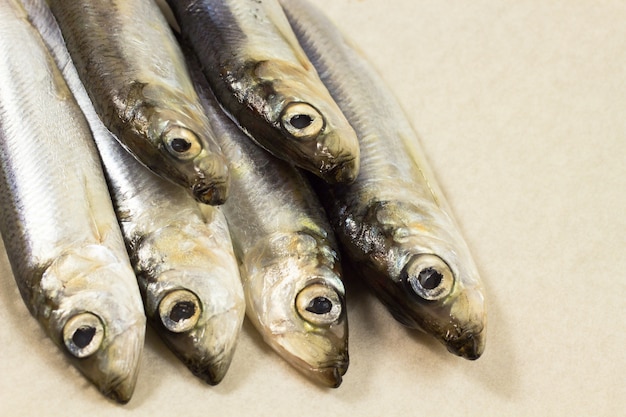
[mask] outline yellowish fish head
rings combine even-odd
[[[244,286],[246,290],[247,314],[268,344],[289,363],[312,380],[329,387],[339,387],[348,366],[348,330],[345,300],[345,289],[338,273],[336,259],[329,262],[329,257],[334,258],[325,247],[321,249],[319,240],[306,233],[275,235],[262,249],[256,248],[246,254]]]
[[[272,325],[275,349],[295,367],[312,379],[323,385],[331,387],[338,387],[341,383],[348,366],[347,339],[347,324],[343,289],[338,289],[322,277],[307,282],[296,294],[290,293],[292,302],[290,316],[292,322],[288,325],[276,322]]]
[[[156,144],[161,160],[155,158],[152,169],[156,172],[173,181],[185,186],[199,202],[211,205],[220,205],[226,201],[229,191],[229,174],[227,162],[215,141],[206,120],[195,120],[180,111],[168,109],[156,109],[150,114],[148,133],[152,142]]]
[[[268,60],[255,63],[252,69],[254,79],[267,90],[267,102],[257,110],[271,125],[279,130],[280,138],[275,134],[257,135],[256,139],[265,148],[280,158],[313,173],[331,184],[353,182],[357,177],[360,166],[360,150],[357,135],[310,65],[305,67],[278,60]]]
[[[359,149],[355,132],[347,123],[339,123],[333,120],[334,116],[328,112],[340,110],[329,109],[324,117],[321,111],[309,103],[300,101],[291,101],[285,105],[280,117],[279,121],[282,132],[293,143],[293,154],[300,154],[299,165],[320,177],[330,184],[345,183],[352,183],[357,177],[359,170]]]
[[[152,324],[164,341],[189,369],[192,373],[211,385],[216,385],[224,378],[232,360],[243,320],[245,305],[241,288],[234,287],[228,278],[229,271],[218,268],[181,268],[177,270],[169,270],[159,275],[158,279],[148,284],[145,290],[146,296],[146,314]]]
[[[373,225],[366,233],[372,237],[378,255],[369,257],[370,261],[365,267],[365,276],[377,295],[396,319],[408,327],[419,329],[433,336],[445,345],[450,352],[471,360],[477,359],[483,353],[485,345],[486,312],[478,272],[467,247],[456,230],[456,225],[445,213],[426,203],[420,206],[400,201],[376,202],[370,207],[365,224]]]
[[[474,360],[480,357],[485,347],[485,329],[486,319],[482,292],[476,281],[467,276],[475,271],[452,268],[440,256],[428,253],[421,253],[410,256],[401,273],[399,285],[404,296],[404,305],[411,313],[396,312],[396,317],[400,316],[400,321],[418,328],[434,336],[444,344],[450,352],[467,359]],[[454,259],[453,254],[450,259]]]
[[[135,386],[139,362],[143,346],[145,330],[145,316],[132,270],[127,262],[118,259],[107,249],[98,245],[89,245],[76,252],[66,253],[49,266],[42,276],[41,285],[44,294],[53,295],[46,301],[46,308],[36,314],[51,337],[68,355],[72,363],[105,395],[121,403],[130,401]]]

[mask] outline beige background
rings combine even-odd
[[[339,390],[322,389],[306,380],[266,347],[246,322],[229,374],[219,386],[209,388],[198,380],[166,350],[153,332],[149,330],[135,396],[130,403],[122,407],[105,399],[69,365],[29,315],[18,294],[4,255],[0,260],[0,415],[151,415],[360,416],[401,415],[448,416],[617,415],[625,412],[626,246],[626,2],[581,0],[453,1],[429,0],[316,0],[350,34],[383,73],[411,117],[478,264],[486,289],[490,317],[487,352],[474,363],[449,355],[443,347],[423,335],[403,329],[357,282],[348,282],[351,335],[351,365]]]

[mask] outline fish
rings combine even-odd
[[[356,46],[320,11],[304,0],[280,0],[297,38],[334,98],[359,137],[361,152],[361,167],[359,175],[351,185],[317,186],[334,228],[349,260],[363,271],[364,280],[396,319],[406,326],[419,329],[433,336],[445,345],[450,352],[470,360],[478,359],[484,351],[486,336],[486,311],[482,285],[477,268],[444,196],[425,157],[418,138],[405,113],[380,76]]]
[[[187,55],[191,72],[206,112],[214,127],[219,144],[230,162],[232,187],[229,200],[221,207],[226,217],[239,264],[246,303],[246,315],[268,345],[292,366],[313,381],[327,387],[338,387],[348,367],[348,326],[344,285],[341,278],[341,266],[335,239],[318,200],[303,176],[291,165],[270,155],[250,141],[222,112],[199,68],[190,50]]]
[[[231,363],[244,317],[245,305],[238,267],[225,217],[217,206],[207,206],[204,217],[195,201],[185,190],[156,176],[142,166],[110,137],[96,135],[96,142],[102,157],[117,214],[144,301],[147,318],[167,345],[195,375],[214,386],[222,381]]]
[[[0,230],[18,289],[29,311],[38,321],[47,335],[64,352],[71,363],[105,395],[121,403],[127,403],[133,394],[144,340],[146,321],[140,295],[114,212],[97,152],[87,123],[39,34],[30,23],[26,12],[17,0],[0,1],[0,52],[4,58],[0,62],[0,213]]]
[[[274,0],[169,0],[169,4],[185,38],[189,41],[200,61],[205,75],[222,108],[256,143],[271,153],[332,183],[349,183],[357,176],[359,167],[359,146],[355,133],[333,100],[295,38],[278,3]]]
[[[100,120],[73,65],[56,22],[44,0],[23,0],[30,19],[43,36],[88,121],[101,157],[114,206],[143,298],[147,318],[167,345],[195,375],[212,385],[218,384],[224,377],[231,363],[244,317],[245,305],[239,273],[225,217],[217,207],[208,206],[204,216],[193,198],[182,188],[157,176],[145,168],[120,146],[112,134]]]
[[[49,4],[58,22],[75,66],[101,120],[120,142],[129,151],[144,165],[160,176],[185,188],[199,201],[214,205],[222,204],[227,198],[229,185],[227,164],[215,141],[209,125],[202,112],[179,48],[167,23],[156,4],[151,0],[80,0],[74,1],[50,0]]]

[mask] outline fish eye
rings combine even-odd
[[[329,286],[319,283],[314,283],[302,289],[295,298],[296,309],[299,315],[306,321],[315,325],[328,326],[338,320],[342,313],[343,308],[342,303],[342,299],[335,289]]]
[[[202,145],[198,137],[191,131],[183,127],[175,126],[165,131],[163,135],[163,143],[170,154],[177,159],[185,160],[192,159],[202,152]]]
[[[195,327],[199,319],[201,312],[200,302],[197,296],[192,291],[181,289],[172,291],[165,295],[159,304],[159,314],[162,324],[170,331],[176,333],[180,333],[188,331]]]
[[[425,300],[434,301],[445,298],[451,291],[454,284],[454,276],[448,265],[439,256],[428,254],[413,256],[403,269],[402,276],[403,280],[416,295]]]
[[[324,119],[318,110],[309,104],[300,102],[295,102],[287,105],[282,113],[280,122],[284,132],[296,139],[306,140],[315,138],[321,133],[325,125]]]
[[[71,317],[66,323],[63,328],[63,341],[68,351],[74,356],[78,358],[85,358],[95,353],[101,346],[104,336],[104,327],[99,317],[89,312],[83,312]]]

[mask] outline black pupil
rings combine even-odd
[[[171,146],[174,151],[179,152],[184,152],[190,149],[191,145],[192,144],[188,141],[182,138],[173,138],[171,142]]]
[[[435,288],[440,285],[443,278],[442,274],[433,268],[426,268],[419,273],[418,278],[420,285],[425,289],[430,290]]]
[[[302,114],[298,115],[296,115],[291,118],[290,122],[292,126],[298,129],[302,129],[307,127],[311,124],[313,120],[310,116]]]
[[[313,299],[306,308],[306,310],[315,314],[325,314],[330,312],[332,308],[332,303],[327,297],[318,296]]]
[[[96,328],[85,326],[77,329],[74,333],[72,337],[73,343],[80,349],[84,348],[89,345],[93,338],[96,332]]]
[[[182,320],[191,318],[195,313],[195,304],[190,301],[182,301],[175,304],[175,305],[170,312],[169,318],[173,321],[178,322]]]

